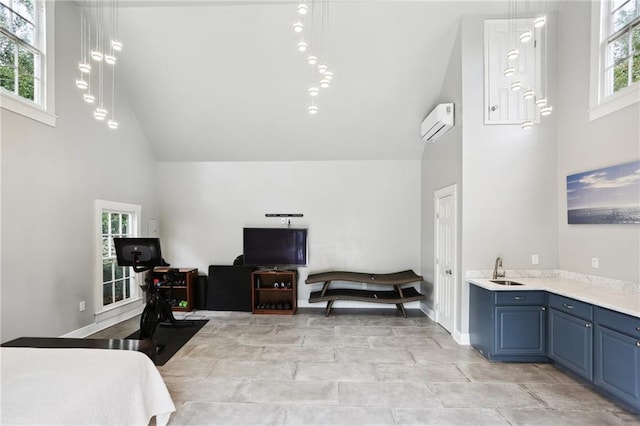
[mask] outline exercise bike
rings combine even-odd
[[[156,282],[151,278],[145,279],[145,285],[141,286],[147,294],[147,302],[140,319],[140,340],[152,340],[158,326],[186,327],[195,325],[193,321],[185,320],[179,320],[174,317],[172,309],[172,292],[173,286],[177,284],[178,269],[169,269],[164,276],[162,281]],[[165,346],[164,344],[156,343],[156,350],[159,354]],[[160,288],[168,288],[162,292]]]
[[[169,268],[163,277],[163,280],[155,283],[152,276],[145,278],[145,284],[140,287],[147,293],[147,302],[140,319],[140,340],[152,340],[158,325],[178,327],[193,326],[195,322],[187,320],[177,320],[173,315],[171,301],[173,286],[177,284],[179,273],[179,269]],[[170,265],[162,258],[159,238],[151,238],[121,237],[113,239],[118,265],[125,267],[132,267],[135,273],[142,273],[148,271],[153,272],[153,268],[157,266],[169,267]],[[166,345],[156,343],[156,352],[159,353]]]
[[[172,325],[178,324],[178,320],[174,317],[171,304],[170,304],[172,288],[176,281],[175,277],[178,270],[169,269],[165,276],[166,280],[155,283],[151,278],[145,278],[145,285],[140,287],[147,293],[147,298],[146,305],[141,315],[140,324],[140,333],[139,340],[152,339],[158,325],[164,323],[168,322]],[[161,286],[170,288],[163,294],[160,290]]]

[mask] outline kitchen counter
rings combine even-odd
[[[488,279],[468,278],[467,281],[485,289],[493,291],[518,291],[541,290],[585,302],[597,306],[640,318],[640,293],[591,284],[580,281],[558,278],[508,278],[501,278],[520,283],[524,285],[506,286],[493,283]]]

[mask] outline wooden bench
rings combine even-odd
[[[338,271],[333,271],[314,274],[309,275],[304,283],[309,284],[324,282],[322,290],[310,293],[309,303],[327,301],[326,315],[329,316],[335,300],[344,300],[391,304],[395,304],[406,319],[407,315],[403,303],[427,299],[413,287],[402,288],[401,285],[422,281],[422,277],[410,270],[400,272],[384,274],[378,274]],[[333,281],[353,282],[387,286],[392,286],[393,290],[373,290],[340,288],[334,289],[329,287]]]
[[[2,344],[1,347],[20,347],[43,348],[68,348],[101,349],[132,350],[144,353],[154,362],[156,353],[156,346],[154,342],[150,340],[118,339],[100,339],[64,338],[42,337],[21,337]]]

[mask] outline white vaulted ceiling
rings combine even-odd
[[[318,97],[319,113],[313,117],[308,114],[309,97],[307,90],[312,81],[311,67],[305,61],[306,55],[295,50],[299,36],[292,31],[298,2],[248,1],[132,1],[120,0],[119,33],[125,46],[118,64],[120,88],[129,100],[160,161],[231,161],[419,159],[422,151],[418,124],[437,102],[460,18],[468,14],[507,14],[508,2],[461,1],[332,1],[329,5],[329,64],[336,74],[333,84]]]

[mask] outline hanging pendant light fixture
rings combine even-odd
[[[103,26],[104,26],[102,10],[102,3],[100,0],[96,13],[95,38],[95,44],[93,49],[90,53],[91,59],[97,62],[101,62],[103,59]]]
[[[536,18],[523,18],[518,21],[517,12],[518,0],[509,0],[509,8],[506,37],[506,55],[508,62],[503,71],[503,75],[508,78],[514,77],[508,84],[509,89],[514,92],[521,91],[522,97],[520,102],[524,112],[524,120],[520,123],[522,130],[529,130],[536,124],[533,117],[548,116],[554,110],[548,99],[548,43],[546,7],[546,0],[542,2],[544,10],[536,15]],[[529,3],[525,0],[525,15],[529,16],[531,12],[527,9]],[[533,45],[523,46],[533,40]]]
[[[301,1],[298,6],[297,9],[298,13],[301,15],[305,15],[309,12],[309,8],[305,3]]]
[[[87,52],[88,48],[87,44],[88,32],[90,33],[90,29],[87,29],[88,25],[86,15],[86,5],[83,3],[81,7],[81,21],[80,28],[81,32],[80,37],[80,48],[81,52],[78,67],[82,75],[90,73],[91,69],[91,65],[87,59]]]
[[[118,129],[119,125],[115,118],[115,67],[113,67],[112,72],[112,81],[111,90],[112,88],[111,99],[112,103],[111,108],[111,118],[107,121],[107,125],[110,129],[114,130]]]
[[[510,77],[514,75],[515,74],[515,70],[513,66],[509,66],[504,69],[503,73],[505,77]]]
[[[86,103],[91,104],[95,103],[95,96],[90,92],[88,92],[83,94],[83,98]]]
[[[539,28],[543,27],[546,23],[546,16],[544,15],[538,15],[534,20],[533,24],[535,28]]]
[[[333,70],[329,71],[328,60],[328,14],[329,0],[319,0],[321,9],[319,16],[316,12],[316,0],[312,0],[309,6],[302,0],[301,0],[297,7],[297,13],[303,16],[309,14],[311,18],[304,18],[310,20],[303,23],[302,19],[296,20],[293,25],[294,32],[300,34],[300,38],[296,46],[299,52],[308,52],[306,58],[307,63],[312,66],[311,71],[312,73],[313,83],[306,91],[311,98],[311,102],[308,108],[308,112],[313,115],[317,114],[319,109],[316,100],[320,95],[321,89],[329,87],[334,77]],[[321,20],[321,25],[316,25],[316,18]],[[320,80],[316,80],[316,74],[319,74]]]
[[[83,99],[87,104],[97,104],[97,108],[93,112],[94,118],[99,121],[107,121],[108,128],[113,129],[119,128],[119,124],[115,117],[115,67],[117,63],[117,52],[121,51],[123,46],[119,40],[117,33],[118,9],[117,4],[118,0],[100,0],[96,2],[95,13],[91,14],[88,8],[88,0],[82,0],[80,8],[80,46],[81,52],[78,67],[80,71],[80,77],[75,82],[79,89],[84,90]],[[107,71],[111,72],[111,103],[112,109],[110,118],[106,120],[109,111],[105,107],[105,84]],[[92,78],[94,74],[96,78],[97,90],[97,97],[91,92]],[[96,62],[98,73],[92,73],[92,67],[88,58]],[[109,16],[105,18],[106,5],[105,1],[109,2],[108,7]],[[110,41],[108,47],[105,44],[105,38]],[[105,63],[109,66],[106,71],[104,67]]]
[[[86,90],[88,87],[88,83],[87,81],[83,79],[82,75],[81,74],[80,78],[75,80],[76,86],[77,87],[82,90]]]

